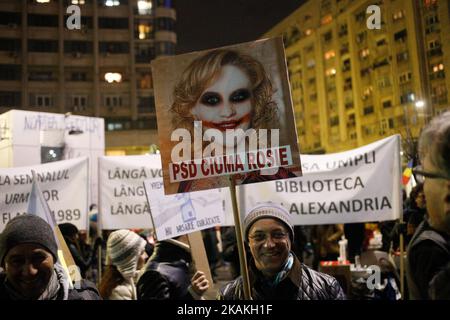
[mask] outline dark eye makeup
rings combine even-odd
[[[250,98],[250,91],[247,89],[239,89],[235,91],[230,95],[230,102],[235,103],[239,103],[245,101]]]
[[[219,93],[215,92],[206,92],[201,96],[200,101],[200,103],[207,106],[214,107],[222,103],[222,97]],[[229,101],[232,103],[240,103],[245,101],[250,98],[250,91],[247,89],[236,89],[229,97]]]
[[[201,103],[207,106],[215,106],[221,103],[222,102],[222,98],[218,93],[212,92],[207,92],[203,94],[200,100]]]

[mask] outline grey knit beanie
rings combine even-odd
[[[135,233],[129,230],[121,229],[111,233],[108,238],[107,243],[107,251],[106,258],[107,258],[106,265],[115,265],[124,278],[131,278],[136,274],[138,259],[145,247],[146,241]]]
[[[265,218],[271,218],[276,219],[283,223],[286,227],[289,233],[289,237],[292,244],[294,240],[294,232],[292,224],[290,218],[290,213],[283,207],[277,204],[270,202],[265,202],[257,205],[248,212],[244,219],[244,230],[245,240],[248,241],[248,234],[251,227],[257,220]]]
[[[0,265],[4,267],[4,259],[9,251],[12,248],[20,244],[37,244],[45,248],[53,257],[56,263],[58,255],[57,253],[58,249],[53,230],[47,222],[41,218],[33,214],[24,214],[14,218],[8,222],[0,236]]]

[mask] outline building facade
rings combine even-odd
[[[283,35],[284,39],[301,153],[332,153],[357,147],[399,132],[403,137],[413,141],[419,136],[422,127],[432,116],[449,109],[450,101],[450,3],[446,0],[384,0],[380,1],[323,0],[307,2],[288,17],[266,33],[264,37]]]
[[[158,143],[156,131],[156,119],[150,63],[155,57],[175,54],[176,37],[174,26],[176,16],[171,0],[1,0],[0,5],[0,113],[13,109],[65,113],[105,118],[106,146],[110,154],[139,154],[148,151],[150,145]],[[79,8],[80,28],[67,27],[77,22],[77,8]]]

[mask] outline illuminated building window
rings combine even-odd
[[[122,75],[119,73],[108,72],[107,74],[106,72],[104,78],[106,82],[111,83],[115,82],[120,83],[122,80]]]
[[[151,35],[152,27],[147,24],[139,24],[138,27],[138,38],[141,40],[145,39],[149,39]]]
[[[370,53],[369,49],[367,48],[363,49],[360,52],[360,57],[363,58],[363,59],[368,57]]]
[[[404,18],[405,16],[405,12],[404,10],[400,10],[396,12],[393,15],[393,21],[396,21]]]
[[[139,0],[137,3],[138,9],[138,14],[141,15],[149,15],[151,14],[152,6],[152,2],[147,0],[148,1],[143,0]]]
[[[363,91],[363,96],[368,97],[372,94],[373,88],[372,86],[367,86],[369,87],[365,87]]]
[[[50,0],[35,0],[36,3],[42,3],[40,4],[45,3],[50,3]]]
[[[326,72],[326,76],[334,76],[336,73],[336,69],[334,68],[329,68],[331,69],[327,69]]]
[[[118,0],[104,0],[104,5],[109,7],[118,6],[120,5],[120,1]]]
[[[330,50],[326,52],[324,56],[326,60],[328,60],[334,57],[335,57],[335,52],[334,50]]]
[[[71,4],[78,5],[83,5],[85,4],[85,0],[71,0]]]
[[[304,32],[305,36],[308,36],[312,34],[312,30],[310,29],[306,29]]]
[[[325,16],[321,19],[321,25],[325,25],[331,23],[333,19],[331,14],[329,14]]]
[[[423,0],[423,3],[426,8],[428,8],[432,6],[435,6],[437,4],[437,0]]]
[[[441,63],[437,64],[436,64],[432,66],[432,70],[434,73],[444,70],[444,65]]]

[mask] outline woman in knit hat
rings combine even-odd
[[[94,285],[88,281],[82,280],[72,285],[68,276],[58,261],[58,246],[51,226],[44,219],[32,214],[26,214],[15,217],[8,223],[0,236],[0,264],[4,271],[0,273],[0,300],[99,300],[100,298]]]
[[[100,293],[104,299],[115,300],[136,300],[136,290],[135,283],[138,272],[144,265],[148,257],[145,251],[145,240],[135,233],[128,230],[123,229],[112,232],[108,238],[107,244],[106,263],[107,264],[105,272],[100,283],[99,289]]]

